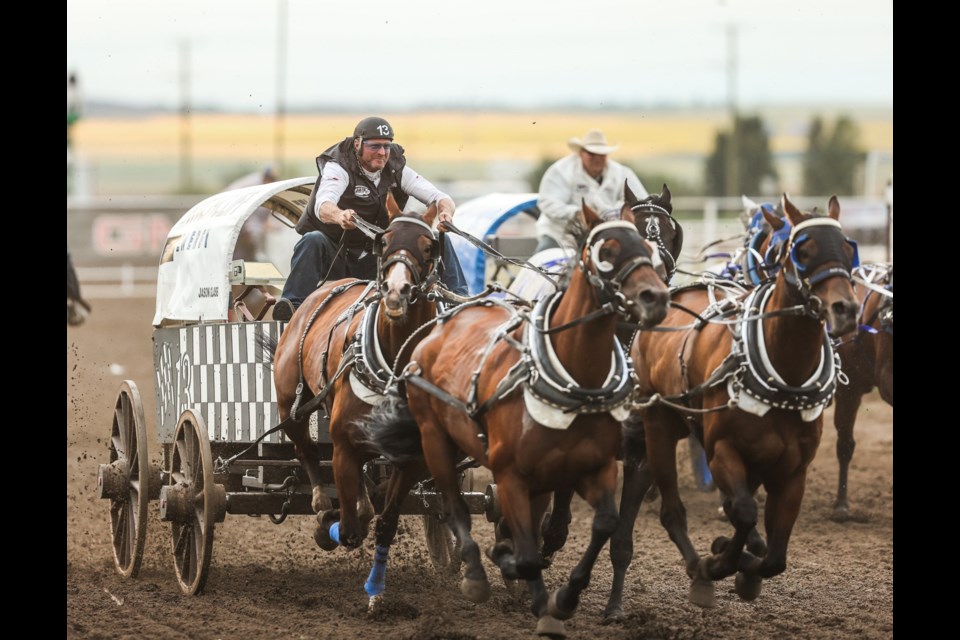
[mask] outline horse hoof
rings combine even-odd
[[[538,618],[536,633],[540,636],[545,636],[552,639],[557,638],[566,638],[565,626],[563,622],[549,615]]]
[[[461,593],[470,601],[478,604],[486,602],[490,596],[490,587],[488,581],[484,580],[476,580],[465,577],[461,583]]]
[[[712,608],[716,607],[715,588],[713,581],[697,577],[691,583],[689,594],[689,598],[690,602],[703,608]]]
[[[573,610],[567,611],[560,608],[557,601],[557,595],[560,591],[558,590],[550,594],[548,601],[548,614],[559,620],[566,620],[571,618],[574,612]]]
[[[378,613],[383,607],[383,594],[378,594],[380,595],[370,596],[368,603],[368,608],[367,610],[369,615],[373,615]]]
[[[724,536],[720,536],[715,538],[711,545],[711,553],[714,555],[718,555],[722,554],[730,542],[730,538]]]
[[[315,541],[320,548],[326,551],[332,551],[340,545],[337,541],[332,539],[329,533],[329,529],[332,524],[337,521],[338,513],[330,510],[319,513],[317,516],[317,525],[314,532],[314,537]]]
[[[622,623],[625,619],[625,615],[621,606],[615,605],[616,606],[609,607],[604,611],[601,623],[603,625],[608,625],[614,623]]]
[[[338,543],[330,538],[328,529],[320,524],[317,524],[314,532],[314,539],[317,545],[322,549],[326,551],[331,551],[335,549],[339,546]]]
[[[755,574],[749,574],[742,572],[737,572],[735,579],[735,591],[742,600],[747,601],[753,601],[760,595],[762,588],[762,578]]]
[[[314,487],[312,490],[312,500],[311,504],[315,513],[319,514],[332,508],[332,502],[329,496],[327,496],[322,487]]]
[[[847,522],[850,518],[850,511],[848,506],[837,506],[833,508],[830,518],[833,522],[843,523]]]

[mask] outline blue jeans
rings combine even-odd
[[[338,256],[337,251],[338,244],[321,231],[312,231],[303,235],[295,246],[290,269],[281,297],[287,299],[297,308],[322,282],[330,282],[349,277],[375,281],[377,277],[377,258],[369,252],[359,259],[344,247]],[[444,236],[442,252],[442,260],[444,264],[441,281],[448,289],[461,295],[468,295],[468,287],[457,257],[449,239]]]

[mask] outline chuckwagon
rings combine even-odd
[[[240,233],[249,217],[265,209],[285,226],[282,233],[295,234],[292,228],[309,200],[315,177],[303,177],[221,193],[195,204],[170,230],[160,258],[153,340],[156,440],[162,452],[162,465],[148,455],[147,426],[140,389],[132,379],[122,382],[112,416],[109,464],[99,465],[99,498],[109,500],[115,567],[125,578],[137,576],[142,560],[150,501],[159,501],[160,519],[171,524],[174,568],[181,591],[192,596],[205,588],[216,526],[229,514],[265,515],[278,525],[289,515],[312,515],[311,488],[285,435],[272,429],[279,421],[269,347],[283,332],[286,323],[266,319],[285,278],[275,264],[234,259]],[[419,484],[404,500],[403,514],[423,514],[428,546],[435,564],[446,565],[456,556],[447,526],[438,520],[439,498],[429,479]],[[323,410],[311,416],[311,432],[320,450],[328,496],[336,505],[337,497],[330,466],[333,451]],[[471,470],[464,465],[461,482],[471,513],[486,513],[491,522],[498,517],[494,488],[473,492]],[[363,476],[378,509],[376,487],[382,484],[393,468],[382,458],[365,465]]]

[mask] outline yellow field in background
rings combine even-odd
[[[566,140],[594,127],[603,129],[611,141],[621,145],[616,157],[629,160],[666,155],[706,155],[711,151],[716,132],[726,127],[730,117],[721,111],[703,111],[687,113],[513,113],[428,112],[385,114],[397,132],[397,139],[412,157],[428,160],[468,161],[506,159],[536,160],[542,157],[556,157],[567,153]],[[194,159],[272,158],[278,129],[272,116],[200,114],[189,117],[187,128],[178,116],[166,115],[140,118],[84,119],[74,127],[75,148],[89,159],[158,159],[178,156],[183,134],[188,133]],[[286,159],[299,160],[316,156],[326,146],[351,133],[354,125],[365,113],[313,116],[291,115],[286,118],[283,135]],[[771,146],[775,153],[802,152],[806,146],[805,131],[812,113],[797,110],[763,115],[771,131]],[[892,152],[893,130],[892,115],[857,117],[861,143],[865,151]]]
[[[729,114],[721,109],[684,111],[588,112],[531,111],[527,112],[474,112],[428,111],[381,114],[392,123],[412,165],[431,180],[513,181],[508,189],[526,189],[526,177],[544,159],[556,159],[570,152],[565,141],[594,127],[603,129],[611,142],[621,146],[612,156],[642,172],[666,177],[694,187],[702,182],[704,160],[713,148],[717,132],[729,128]],[[199,113],[182,120],[178,115],[81,119],[72,130],[77,168],[75,193],[108,195],[216,191],[241,174],[273,164],[284,178],[315,174],[314,158],[329,145],[349,135],[365,113],[288,115],[280,129],[272,116]],[[801,161],[810,120],[818,112],[831,124],[838,111],[778,107],[760,113],[768,129],[780,176],[778,190],[799,191],[801,180]],[[893,127],[891,110],[863,109],[847,112],[859,126],[861,147],[879,160],[871,165],[871,188],[877,194],[892,170]],[[278,149],[282,149],[282,162],[277,162]]]

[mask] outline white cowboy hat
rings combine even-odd
[[[597,129],[591,129],[585,135],[582,141],[578,138],[574,137],[568,140],[568,146],[574,151],[578,151],[584,149],[591,153],[599,155],[607,155],[617,150],[620,145],[609,145],[604,133]]]

